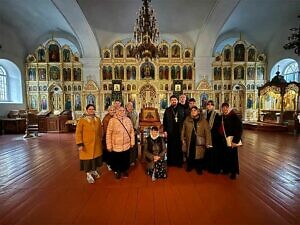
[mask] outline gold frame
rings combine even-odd
[[[159,121],[158,113],[156,108],[143,108],[141,113],[141,117],[143,118],[140,118],[144,121],[154,122],[155,121]]]

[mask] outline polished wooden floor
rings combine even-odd
[[[237,180],[230,180],[226,175],[216,175],[205,173],[201,176],[197,175],[195,171],[188,173],[179,168],[169,168],[169,178],[165,180],[158,180],[154,182],[144,174],[142,165],[138,163],[136,167],[130,169],[129,179],[116,180],[111,172],[104,168],[102,177],[93,184],[87,184],[84,172],[79,171],[78,155],[74,142],[74,134],[44,134],[40,137],[24,140],[22,136],[12,135],[4,135],[0,137],[0,225],[16,224],[41,225],[75,224],[104,225],[144,225],[148,224],[167,225],[226,224],[300,224],[300,137],[295,137],[291,134],[259,132],[246,130],[243,137],[244,146],[240,150],[240,166],[241,172]]]

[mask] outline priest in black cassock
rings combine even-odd
[[[167,158],[168,164],[169,166],[173,166],[182,167],[183,161],[183,156],[180,135],[181,135],[181,131],[184,119],[184,108],[179,106],[177,97],[173,94],[170,98],[171,105],[165,110],[163,120],[163,124],[164,130],[167,136],[167,154],[168,160]]]

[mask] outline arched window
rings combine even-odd
[[[23,97],[22,90],[23,90],[22,86],[22,82],[21,73],[18,67],[11,61],[4,59],[0,59],[0,102],[3,103],[23,103]]]
[[[279,69],[280,74],[282,75],[287,82],[295,81],[298,82],[300,81],[300,69],[298,64],[295,60],[288,58],[287,59],[283,59],[274,64],[274,65],[271,70],[270,77],[270,79],[271,81],[273,77],[276,76],[276,73]]]
[[[3,66],[0,65],[0,101],[6,101],[8,100],[7,95],[7,74]]]
[[[225,47],[227,45],[231,46],[239,39],[236,37],[230,37],[232,38],[228,38],[224,40],[217,42],[214,50],[214,54],[216,55],[220,54]],[[226,59],[225,61],[227,61]]]
[[[284,74],[282,74],[287,82],[295,81],[298,82],[299,80],[299,70],[297,62],[293,62],[289,64],[284,68],[283,73]]]

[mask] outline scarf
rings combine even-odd
[[[209,125],[210,129],[212,129],[215,117],[217,113],[213,110],[212,109],[210,117],[208,123],[209,121]]]

